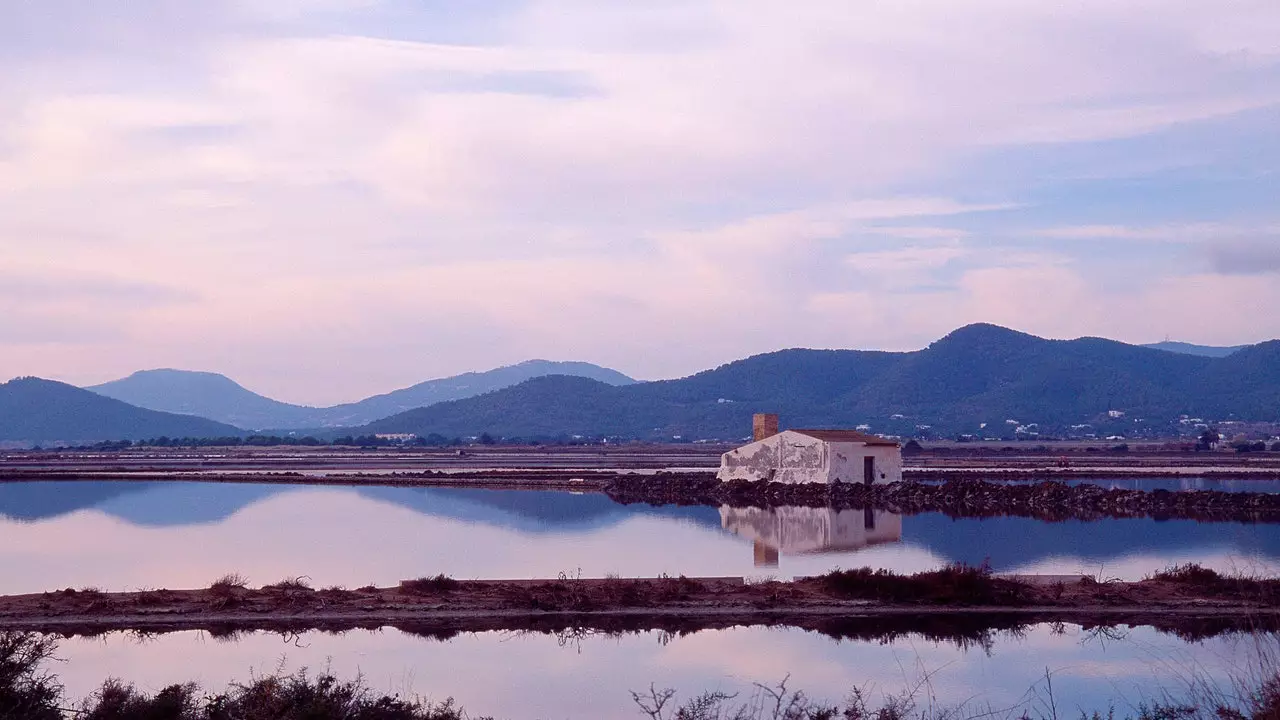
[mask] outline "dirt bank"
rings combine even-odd
[[[494,630],[557,632],[616,632],[657,629],[679,632],[743,625],[787,625],[853,638],[915,631],[963,638],[985,630],[1056,621],[1090,625],[1149,624],[1193,637],[1227,631],[1276,627],[1280,612],[1280,581],[1226,578],[1198,569],[1130,583],[1087,580],[1042,582],[994,577],[977,570],[953,568],[908,577],[861,569],[788,582],[744,583],[741,578],[575,579],[515,581],[457,581],[441,577],[403,582],[397,588],[312,589],[294,581],[255,589],[222,582],[205,589],[105,593],[93,590],[68,590],[0,598],[0,629],[84,634],[115,630],[162,631],[205,629],[223,634],[255,629],[294,630],[395,626],[419,634],[442,637],[460,632]]]

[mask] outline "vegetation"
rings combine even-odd
[[[407,592],[426,595],[443,594],[454,591],[461,586],[460,582],[441,573],[434,577],[400,581],[400,588]]]
[[[347,682],[327,673],[312,675],[305,670],[290,674],[277,672],[213,693],[193,683],[174,684],[149,694],[122,680],[106,680],[95,693],[77,702],[66,698],[63,686],[44,667],[55,658],[56,640],[32,633],[0,632],[0,718],[11,720],[325,720],[484,720],[466,713],[451,698],[440,703],[373,692],[359,676]],[[926,677],[873,707],[864,690],[855,687],[841,703],[824,702],[788,688],[789,677],[776,685],[755,684],[747,693],[705,692],[680,703],[676,690],[651,687],[630,696],[640,716],[655,720],[959,720],[991,716],[990,708],[947,707],[936,703]],[[1186,699],[1166,699],[1137,706],[1136,720],[1268,720],[1280,716],[1280,674],[1259,668],[1256,679],[1238,681],[1230,693],[1192,678]],[[1058,720],[1050,673],[1045,672],[1047,698],[1035,693],[1043,708],[1029,701],[1005,711],[1007,718]],[[1116,720],[1114,708],[1106,714],[1083,715],[1082,720]]]
[[[152,695],[118,680],[107,680],[96,693],[71,708],[57,679],[42,668],[53,659],[57,645],[52,638],[26,633],[0,633],[0,718],[11,720],[146,720],[459,720],[469,717],[449,699],[441,704],[377,694],[365,686],[362,678],[344,682],[328,674],[312,676],[303,671],[293,674],[275,674],[259,677],[244,685],[235,685],[220,693],[208,693],[191,683],[169,686]]]
[[[210,591],[217,595],[230,594],[237,590],[244,590],[248,588],[248,580],[237,573],[231,573],[221,577],[213,582],[210,587]]]
[[[1194,563],[1190,563],[1171,567],[1153,574],[1150,579],[1180,584],[1219,598],[1235,598],[1260,601],[1273,601],[1280,596],[1280,579],[1243,576],[1227,576]]]
[[[1024,584],[994,577],[988,566],[977,568],[957,564],[942,569],[905,576],[881,569],[835,570],[816,579],[829,594],[848,599],[862,599],[890,603],[910,603],[956,605],[994,605],[1011,606],[1025,604],[1027,588]]]

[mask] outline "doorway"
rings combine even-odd
[[[874,484],[875,478],[875,458],[872,456],[866,456],[864,459],[864,483],[869,486]]]

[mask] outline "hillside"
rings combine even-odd
[[[1011,436],[1016,425],[1039,424],[1038,431],[1051,432],[1087,422],[1104,434],[1174,426],[1179,415],[1280,421],[1280,342],[1263,343],[1222,358],[1173,353],[1101,339],[1049,340],[981,323],[961,328],[918,352],[894,353],[839,350],[786,350],[748,358],[683,379],[612,388],[587,380],[549,377],[481,396],[398,414],[367,426],[369,431],[435,433],[450,437],[486,433],[511,437],[545,437],[563,435],[610,435],[655,439],[671,437],[737,439],[747,434],[752,412],[779,411],[786,426],[851,426],[867,423],[877,432],[912,434],[927,424],[926,434]],[[1110,410],[1125,412],[1124,418],[1109,418]]]
[[[242,435],[242,431],[234,427],[202,418],[144,409],[63,383],[35,378],[19,378],[0,385],[0,440],[48,444],[57,442],[78,443],[126,439],[133,440],[160,437],[216,437]]]
[[[1142,347],[1176,353],[1218,358],[1225,357],[1249,347],[1248,345],[1234,346],[1206,346],[1174,341],[1164,341],[1164,342],[1142,345]]]
[[[406,388],[364,399],[358,402],[326,408],[321,416],[320,426],[352,426],[366,423],[411,409],[475,396],[516,385],[534,378],[555,375],[571,376],[591,379],[610,386],[634,385],[635,380],[617,371],[585,362],[530,360],[524,362],[483,372],[470,372],[455,376],[428,381]]]
[[[201,416],[246,429],[303,427],[318,424],[320,409],[283,403],[252,392],[221,374],[167,369],[157,369],[136,372],[125,378],[86,388],[95,393],[147,409],[180,414]]]
[[[122,379],[87,388],[96,393],[148,409],[205,417],[249,430],[335,427],[360,425],[410,409],[473,396],[512,386],[532,378],[554,374],[587,377],[612,385],[624,385],[636,382],[619,372],[588,363],[529,360],[515,365],[428,381],[410,387],[347,404],[324,408],[301,406],[280,402],[253,392],[220,374],[167,369],[140,371]]]

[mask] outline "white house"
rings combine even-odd
[[[721,481],[742,480],[756,481],[763,480],[790,484],[803,483],[817,483],[830,484],[839,482],[872,484],[896,482],[902,480],[902,463],[901,448],[897,442],[858,431],[848,430],[818,430],[796,429],[777,432],[777,415],[757,415],[753,420],[756,441],[723,455],[718,477]]]

